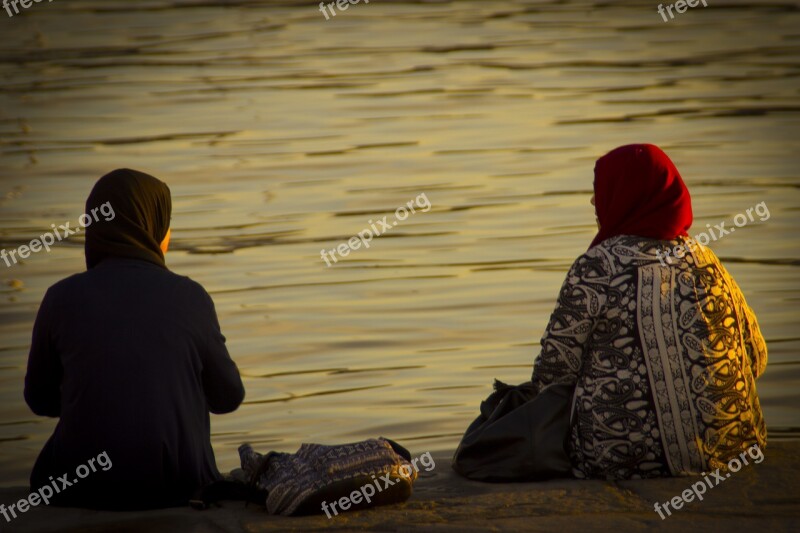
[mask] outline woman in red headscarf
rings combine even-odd
[[[766,367],[767,350],[754,314],[732,278],[711,250],[687,237],[692,221],[691,197],[679,173],[669,157],[655,145],[639,144],[620,147],[600,158],[595,165],[594,200],[599,230],[588,251],[578,258],[569,271],[541,343],[541,354],[535,359],[532,382],[537,391],[554,382],[576,382],[568,452],[576,477],[633,478],[687,475],[726,469],[727,462],[753,447],[766,445],[766,429],[754,383]]]

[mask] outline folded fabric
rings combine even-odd
[[[334,502],[367,485],[379,487],[374,497],[348,508],[355,509],[405,501],[409,498],[417,473],[411,464],[409,452],[389,439],[380,438],[342,445],[302,444],[295,454],[272,452],[265,455],[255,452],[249,444],[243,444],[239,449],[242,468],[249,477],[252,485],[258,489],[267,491],[266,508],[270,514],[293,515],[320,513],[322,509],[322,502]],[[387,480],[381,485],[379,479]]]

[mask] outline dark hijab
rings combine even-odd
[[[110,257],[130,258],[148,261],[167,269],[160,246],[169,229],[172,209],[170,191],[167,185],[154,177],[144,173],[128,169],[117,169],[103,176],[94,186],[86,202],[86,214],[108,203],[115,214],[113,218],[100,220],[86,227],[85,253],[87,269],[93,268],[103,260]]]
[[[616,235],[634,235],[657,239],[669,240],[681,235],[686,235],[693,221],[693,217],[690,194],[673,162],[659,147],[649,144],[634,144],[619,147],[596,161],[594,186],[596,211],[600,228],[589,248]]]

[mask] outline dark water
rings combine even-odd
[[[231,351],[244,375],[249,397],[239,412],[213,420],[214,443],[221,469],[236,466],[235,446],[247,440],[259,449],[294,450],[302,441],[344,442],[382,435],[400,440],[416,453],[453,447],[495,377],[512,382],[525,381],[566,269],[591,241],[595,222],[589,200],[594,159],[615,146],[635,142],[658,143],[673,157],[693,193],[697,233],[763,202],[770,212],[711,245],[738,281],[758,315],[769,344],[770,364],[758,387],[772,438],[798,436],[800,371],[798,209],[799,202],[798,139],[800,125],[800,7],[797,2],[710,2],[664,23],[651,2],[509,1],[404,3],[378,0],[357,4],[327,22],[315,2],[103,1],[40,2],[14,18],[0,17],[0,248],[15,248],[57,224],[76,221],[93,180],[112,168],[131,165],[168,180],[174,194],[172,269],[196,279],[212,292]],[[21,396],[31,324],[46,287],[83,267],[80,235],[10,268],[0,263],[0,484],[21,484],[54,423],[30,415]],[[328,269],[319,250],[331,249],[424,192],[432,204]]]

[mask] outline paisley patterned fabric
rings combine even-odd
[[[683,237],[667,241],[624,235],[607,239],[576,259],[569,272],[541,343],[541,353],[534,363],[533,384],[539,388],[552,382],[576,382],[569,450],[575,476],[625,479],[698,474],[718,468],[725,470],[728,461],[754,444],[766,446],[766,429],[754,383],[767,364],[767,349],[754,315],[739,288],[711,250]],[[665,259],[665,250],[680,245],[688,252],[682,259]]]

